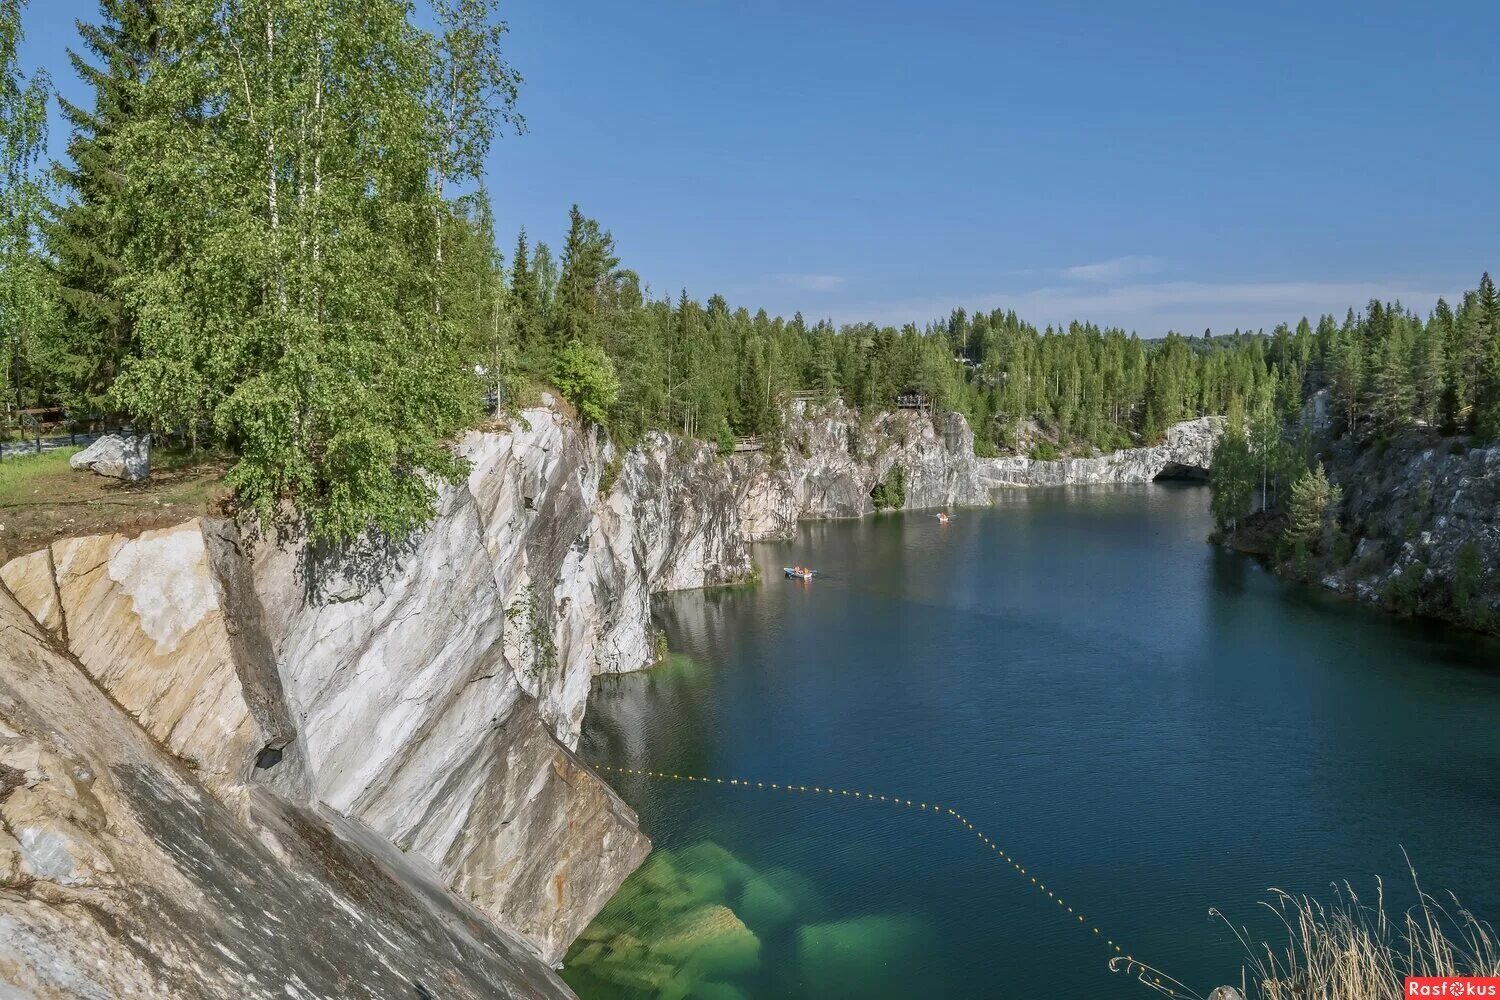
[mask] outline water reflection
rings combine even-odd
[[[1336,878],[1404,885],[1405,847],[1431,890],[1455,889],[1483,917],[1500,911],[1500,848],[1484,820],[1500,811],[1500,657],[1495,644],[1453,630],[1401,621],[1274,577],[1251,561],[1208,546],[1207,490],[1193,485],[1159,484],[1083,491],[1014,491],[991,511],[963,511],[948,526],[920,513],[806,525],[793,542],[755,547],[764,582],[756,588],[666,595],[658,609],[675,655],[656,672],[599,679],[585,727],[583,753],[619,766],[888,791],[938,800],[963,812],[1151,962],[1202,989],[1239,978],[1239,946],[1207,910],[1220,905],[1239,923],[1255,924],[1266,887],[1318,893]],[[1109,975],[1099,949],[967,841],[900,812],[872,816],[848,805],[627,778],[617,784],[666,859],[601,915],[567,965],[584,1000],[651,995],[770,998],[1113,995],[1140,988]],[[807,585],[781,579],[780,566],[813,565],[822,575]],[[702,936],[706,959],[695,964],[689,944]]]

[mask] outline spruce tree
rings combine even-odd
[[[1486,442],[1500,440],[1500,336],[1490,340],[1486,361],[1480,373],[1480,387],[1474,406],[1473,432],[1477,437]]]
[[[1475,381],[1476,385],[1472,426],[1475,435],[1485,441],[1500,439],[1500,298],[1487,271],[1482,277],[1474,298],[1473,306],[1467,311],[1472,314],[1471,328],[1474,332],[1474,349],[1478,359]]]
[[[574,341],[594,344],[598,339],[598,320],[606,305],[616,277],[619,260],[614,256],[613,239],[609,233],[601,230],[597,221],[584,216],[575,203],[570,210],[570,224],[563,250],[556,305],[553,316],[554,342],[559,348]]]
[[[1400,341],[1392,336],[1381,345],[1381,361],[1374,378],[1373,395],[1374,414],[1382,433],[1389,435],[1397,433],[1410,423],[1414,406],[1414,392],[1410,376],[1409,360],[1404,355]]]
[[[1443,365],[1437,416],[1438,424],[1444,433],[1454,433],[1458,428],[1466,394],[1465,389],[1463,347],[1458,326],[1451,308],[1445,300],[1440,298],[1429,322],[1430,336],[1441,345]]]
[[[132,346],[132,314],[120,293],[125,248],[137,231],[137,221],[122,194],[126,171],[117,142],[119,131],[133,118],[135,97],[154,59],[162,57],[162,14],[159,0],[100,0],[99,23],[77,23],[85,52],[69,49],[69,58],[78,77],[93,91],[89,108],[59,97],[60,108],[72,131],[68,147],[69,165],[59,165],[56,172],[68,195],[48,233],[48,242],[55,258],[64,315],[65,338],[61,347],[67,369],[66,402],[93,412],[105,407],[108,390]]]
[[[514,328],[518,345],[522,352],[529,352],[535,348],[540,332],[540,295],[536,275],[531,266],[526,232],[523,226],[519,233],[511,267],[511,293],[510,297]]]

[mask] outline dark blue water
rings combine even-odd
[[[689,998],[1149,996],[1142,986],[1109,971],[1092,927],[1198,990],[1239,979],[1243,951],[1210,906],[1259,931],[1269,887],[1325,895],[1335,879],[1372,891],[1377,876],[1404,886],[1408,853],[1427,890],[1455,890],[1481,917],[1500,915],[1500,649],[1457,630],[1408,623],[1274,578],[1249,560],[1209,547],[1208,491],[1198,485],[1006,493],[994,510],[964,511],[947,527],[919,513],[804,525],[795,542],[756,548],[765,581],[752,588],[672,595],[658,609],[677,657],[666,669],[600,681],[590,706],[583,754],[617,766],[861,789],[940,802],[965,814],[1087,918],[1083,927],[953,823],[866,803],[730,788],[676,785],[610,775],[660,850],[571,953],[566,974],[586,1000],[656,996]],[[781,565],[815,565],[823,575],[808,585],[781,579]]]

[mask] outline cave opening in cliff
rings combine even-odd
[[[279,748],[268,747],[261,750],[256,757],[255,766],[256,770],[270,770],[280,763],[283,757],[283,751]]]
[[[1153,477],[1153,481],[1176,480],[1199,481],[1206,481],[1209,476],[1208,470],[1198,466],[1169,462]]]

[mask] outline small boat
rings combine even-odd
[[[784,573],[787,578],[805,580],[810,580],[817,575],[815,570],[802,567],[784,567]]]
[[[945,512],[939,512],[936,516],[940,523],[945,525],[949,523],[951,519],[950,515]]]

